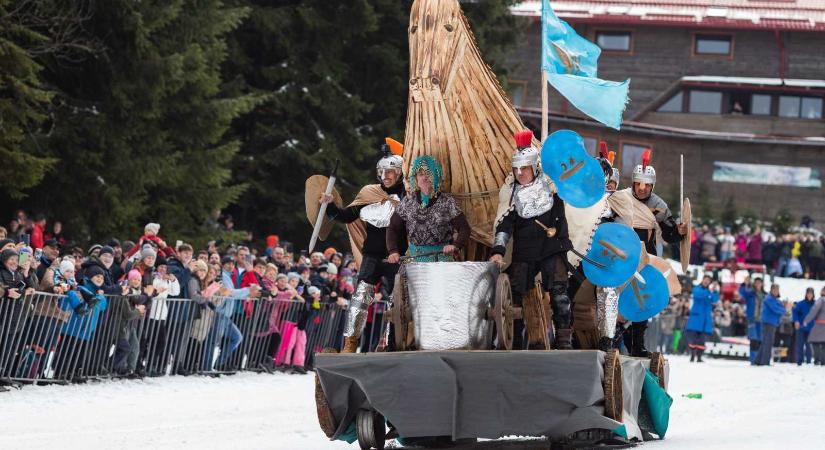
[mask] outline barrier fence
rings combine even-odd
[[[240,371],[269,371],[285,366],[311,370],[315,353],[329,347],[341,350],[346,309],[334,303],[324,303],[315,308],[304,302],[269,299],[238,299],[214,297],[201,303],[188,299],[155,298],[143,305],[138,305],[138,296],[105,296],[98,302],[74,311],[67,296],[39,292],[16,299],[0,298],[0,383],[8,385],[81,382],[128,376],[212,375]],[[375,351],[386,304],[377,301],[362,337],[361,351]]]

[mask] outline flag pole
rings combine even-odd
[[[548,88],[547,71],[542,70],[541,74],[542,92],[542,106],[541,129],[541,140],[543,144],[548,134],[549,123]]]

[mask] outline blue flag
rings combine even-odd
[[[547,72],[550,84],[575,106],[584,113],[596,120],[614,129],[620,129],[623,112],[628,101],[629,79],[623,82],[606,81],[597,78],[597,64],[601,49],[596,45],[578,35],[569,24],[557,17],[553,11],[548,0],[542,0],[542,70]]]

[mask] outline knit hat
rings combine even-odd
[[[4,247],[9,244],[13,244],[16,242],[12,239],[7,239],[9,238],[0,240],[0,248]]]
[[[194,272],[200,270],[205,272],[209,270],[208,269],[207,263],[201,260],[196,260],[193,264],[192,271]]]
[[[136,279],[138,280],[142,279],[142,276],[138,270],[134,269],[132,269],[128,274],[128,280],[132,280]]]
[[[293,280],[293,279],[301,281],[301,275],[295,272],[290,272],[287,276],[288,280]]]
[[[156,235],[159,233],[160,225],[156,223],[148,223],[144,228],[145,232],[151,232]]]
[[[103,246],[100,251],[100,255],[107,254],[114,255],[114,249],[110,246],[106,245],[108,246]]]
[[[150,256],[153,257],[157,257],[157,253],[151,245],[145,244],[147,245],[144,245],[141,251],[141,259],[143,259]]]
[[[14,256],[18,256],[18,254],[15,250],[11,249],[5,249],[7,250],[3,250],[0,254],[0,264],[5,264],[8,259]]]
[[[100,250],[104,247],[102,245],[98,244],[93,244],[89,249],[87,253],[87,255],[92,255],[96,250]]]
[[[327,266],[327,270],[328,274],[333,275],[337,275],[338,273],[337,267],[336,265],[332,263],[328,263]]]
[[[312,296],[321,292],[319,288],[315,286],[310,286],[308,290],[308,293]]]
[[[323,253],[324,258],[328,260],[336,253],[337,253],[336,249],[332,247],[328,247]]]
[[[156,259],[155,266],[156,267],[163,265],[168,265],[167,260],[165,257],[159,255]]]
[[[70,260],[64,260],[60,262],[59,269],[62,274],[65,274],[69,272],[75,272],[75,268],[74,263]]]
[[[90,279],[98,275],[105,276],[105,272],[104,271],[100,266],[96,265],[92,265],[87,268],[84,274],[86,278]]]
[[[283,274],[278,274],[276,278],[277,282],[278,281],[282,279],[288,280],[290,278],[287,275]]]
[[[233,263],[235,262],[231,255],[226,255],[221,258],[221,265],[223,265],[229,263]]]

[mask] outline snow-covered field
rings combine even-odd
[[[179,377],[138,381],[119,381],[73,386],[30,387],[0,394],[0,449],[223,449],[297,449],[358,448],[339,442],[328,442],[319,428],[315,414],[313,376],[241,374],[217,379]],[[666,441],[645,444],[640,448],[659,449],[777,449],[797,449],[818,448],[825,439],[825,367],[782,365],[770,367],[752,367],[742,362],[711,360],[703,364],[690,364],[684,357],[671,357],[670,393],[675,400],[671,413],[671,424]],[[688,393],[703,393],[704,399],[697,400],[681,397]]]

